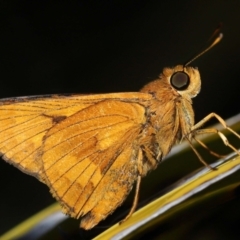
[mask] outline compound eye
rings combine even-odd
[[[189,75],[184,72],[180,71],[175,73],[171,76],[170,82],[173,87],[177,90],[186,90],[188,87],[190,83]]]

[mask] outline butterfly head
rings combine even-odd
[[[199,72],[197,68],[190,67],[188,66],[186,67],[182,65],[177,65],[176,67],[172,68],[165,68],[163,71],[163,75],[167,80],[170,86],[182,96],[184,97],[191,98],[195,97],[199,92],[201,88],[201,81]]]

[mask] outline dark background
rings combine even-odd
[[[239,67],[240,59],[240,1],[234,0],[227,1],[223,0],[204,1],[200,0],[164,1],[73,1],[0,1],[0,98],[6,97],[58,93],[92,93],[115,92],[138,91],[143,85],[157,77],[164,67],[183,63],[195,54],[206,42],[220,22],[223,24],[222,30],[224,34],[222,42],[209,52],[191,64],[199,67],[202,79],[202,89],[200,94],[194,101],[194,107],[197,121],[213,111],[218,113],[224,118],[228,118],[238,113],[240,109],[239,103],[240,75]],[[54,201],[48,191],[47,187],[4,162],[0,160],[0,234],[6,230],[47,206]]]

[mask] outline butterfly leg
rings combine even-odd
[[[215,113],[211,113],[208,115],[192,127],[191,131],[193,132],[201,127],[207,122],[211,119],[214,118],[216,118],[223,127],[231,132],[240,139],[240,135],[232,129],[231,128],[227,126],[226,122],[221,117]]]
[[[193,145],[191,141],[187,136],[186,139],[189,143],[190,146],[194,152],[197,156],[201,163],[202,163],[207,167],[212,170],[216,170],[216,169],[212,167],[207,163],[206,163],[199,153],[198,152]]]
[[[225,145],[230,148],[239,155],[240,155],[240,153],[235,147],[231,145],[225,135],[218,130],[216,129],[210,128],[212,129],[204,129],[196,130],[195,133],[198,134],[202,134],[215,133],[219,135],[219,136],[222,140]]]
[[[128,214],[124,219],[119,222],[119,224],[121,224],[131,217],[132,215],[135,211],[137,207],[139,196],[140,185],[142,177],[142,161],[143,155],[141,150],[140,149],[138,156],[137,162],[138,168],[138,174],[137,179],[135,192],[133,204]]]
[[[191,132],[195,133],[194,134],[194,135],[203,134],[215,133],[219,135],[223,142],[227,147],[229,147],[238,154],[240,155],[239,151],[229,143],[225,135],[218,130],[216,129],[210,128],[212,129],[199,129],[199,128],[212,118],[216,118],[224,128],[228,130],[240,139],[240,135],[232,129],[231,128],[227,126],[226,122],[218,115],[215,113],[211,113],[208,115],[203,119],[192,127]]]
[[[200,140],[194,137],[193,138],[197,143],[198,141],[198,144],[202,146],[204,148],[209,151],[210,154],[218,158],[223,158],[227,156],[228,155],[221,155],[213,151],[205,144]]]

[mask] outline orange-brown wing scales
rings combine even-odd
[[[34,176],[42,180],[42,177],[38,174],[42,167],[42,162],[39,161],[41,153],[42,140],[47,131],[54,125],[54,118],[61,116],[68,116],[90,105],[89,103],[85,103],[77,105],[77,99],[55,98],[41,98],[32,100],[28,98],[21,98],[14,101],[2,101],[0,107],[0,152],[2,153],[5,160],[11,163],[24,172]]]
[[[38,172],[41,166],[39,164],[38,160],[39,153],[38,151],[42,144],[42,139],[47,130],[53,125],[51,119],[41,116],[32,115],[27,113],[27,116],[22,115],[22,112],[12,110],[11,111],[6,108],[3,109],[0,105],[0,151],[3,155],[4,159],[13,164],[21,170],[31,175],[38,177]],[[5,114],[5,111],[8,111],[9,115]],[[16,114],[19,112],[20,115]]]
[[[123,145],[124,148],[116,158],[110,168],[101,180],[98,186],[94,190],[93,194],[88,198],[88,202],[84,206],[81,212],[83,216],[81,222],[81,226],[85,229],[90,229],[96,225],[114,211],[125,199],[132,188],[133,184],[137,177],[137,170],[136,157],[134,153],[133,155],[132,143],[127,141],[133,139],[126,139],[126,146]]]
[[[45,180],[49,186],[53,194],[61,203],[65,212],[74,217],[79,217],[91,212],[91,218],[87,215],[89,220],[93,221],[93,216],[95,216],[94,222],[96,223],[107,216],[106,214],[112,212],[124,199],[131,188],[133,182],[137,175],[137,169],[135,157],[137,153],[136,140],[139,133],[145,121],[145,108],[138,104],[111,100],[97,103],[82,110],[62,121],[49,130],[44,139],[43,153],[42,158],[44,169]],[[97,216],[96,208],[103,208]],[[114,196],[120,190],[118,196]]]

